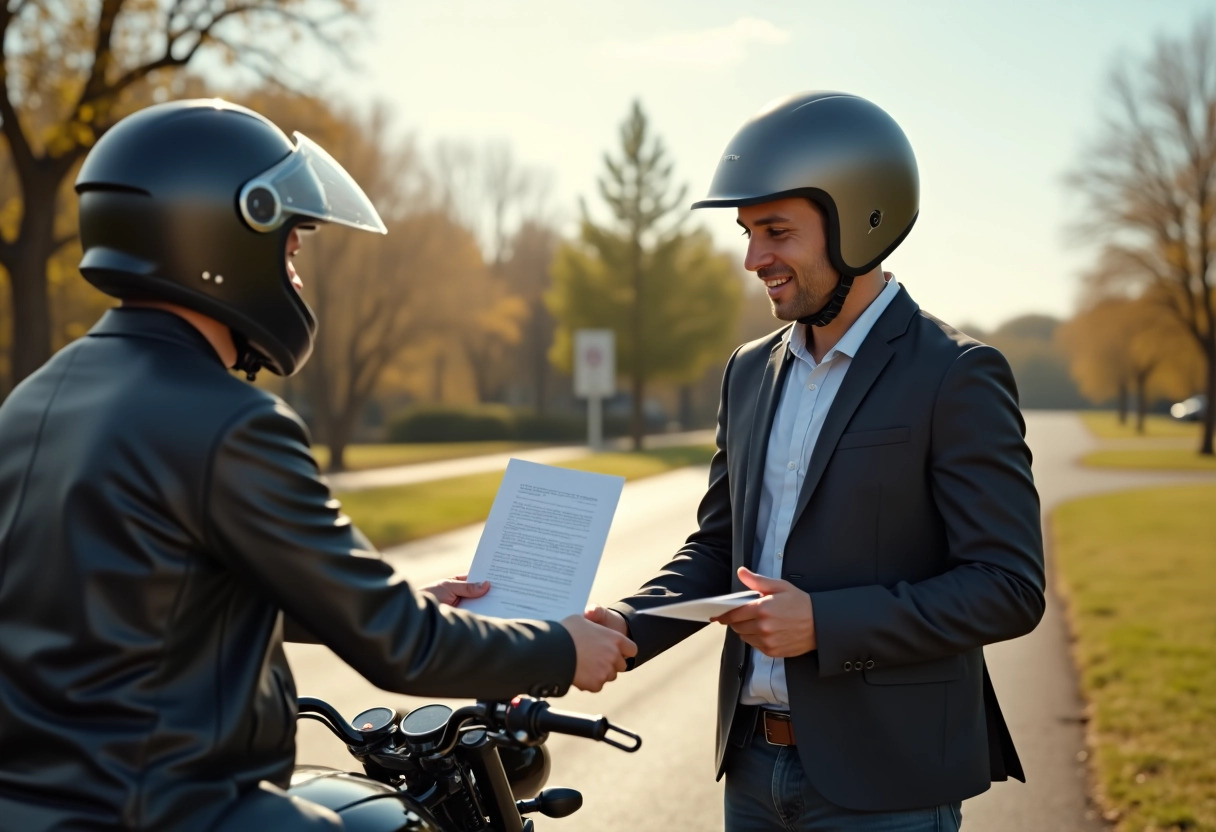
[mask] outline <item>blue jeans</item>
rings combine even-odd
[[[912,810],[881,812],[860,812],[833,805],[815,789],[806,777],[795,747],[770,745],[762,737],[752,736],[745,748],[733,749],[726,772],[725,803],[725,832],[766,832],[770,830],[786,830],[790,832],[957,832],[961,825],[961,803]]]

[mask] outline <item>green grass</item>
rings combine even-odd
[[[427,482],[338,494],[344,510],[377,547],[381,549],[481,521],[487,517],[502,477],[502,471]],[[689,465],[709,463],[714,446],[700,445],[664,448],[640,452],[600,453],[561,463],[561,467],[623,476],[628,480],[638,479]]]
[[[1083,411],[1079,413],[1087,428],[1099,439],[1139,438],[1159,438],[1174,437],[1195,439],[1197,447],[1200,432],[1200,423],[1192,422],[1182,422],[1162,414],[1148,414],[1145,420],[1145,431],[1143,435],[1135,432],[1135,414],[1129,414],[1126,424],[1119,424],[1116,413],[1112,411]]]
[[[1153,469],[1195,470],[1216,472],[1216,456],[1201,455],[1193,448],[1162,447],[1158,448],[1131,449],[1127,448],[1100,450],[1090,453],[1082,458],[1082,463],[1089,466],[1126,468]]]
[[[1062,591],[1068,602],[1082,687],[1091,709],[1089,733],[1101,804],[1119,819],[1119,830],[1216,830],[1216,486],[1200,485],[1129,492],[1075,501],[1058,508],[1052,520],[1056,562]]]
[[[525,448],[536,447],[538,443],[530,443],[499,441],[479,441],[475,442],[376,444],[360,444],[348,446],[345,454],[346,470],[357,470],[427,462],[473,456],[509,452]],[[329,465],[329,449],[323,445],[314,445],[313,453],[322,471]]]

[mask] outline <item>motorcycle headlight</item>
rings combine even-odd
[[[546,748],[542,745],[527,747],[499,747],[498,751],[515,800],[529,799],[536,796],[547,782],[550,771],[550,758]]]

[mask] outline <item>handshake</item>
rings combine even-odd
[[[737,569],[738,580],[749,589],[758,591],[762,597],[709,619],[732,629],[745,644],[771,658],[786,658],[803,655],[818,648],[818,642],[811,596],[790,582],[757,574],[744,567]],[[599,606],[592,606],[582,615],[571,615],[561,622],[574,640],[577,652],[577,663],[574,685],[580,689],[595,692],[627,667],[626,660],[637,653],[636,645],[630,640],[627,623],[619,613]],[[470,584],[460,578],[428,588],[442,603],[457,604],[460,597],[479,597],[488,591],[488,584]]]
[[[628,637],[628,629],[623,616],[602,607],[591,607],[582,615],[570,615],[560,622],[570,635],[574,643],[577,657],[573,685],[582,691],[599,692],[605,684],[627,669],[627,659],[636,655],[637,647]],[[464,575],[423,588],[441,602],[453,606],[458,605],[461,598],[477,598],[489,591],[489,582],[469,583]]]

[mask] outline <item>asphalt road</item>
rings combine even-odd
[[[549,786],[571,786],[584,792],[584,808],[568,820],[537,819],[540,829],[671,831],[721,829],[721,786],[713,780],[713,716],[720,635],[714,624],[655,661],[621,678],[596,696],[575,691],[556,705],[564,709],[603,714],[644,736],[644,746],[633,755],[589,741],[555,736],[549,742],[554,764]],[[1030,778],[1029,784],[1007,782],[964,804],[965,828],[989,832],[1098,830],[1104,827],[1086,801],[1082,708],[1076,689],[1059,603],[1053,593],[1043,624],[1028,637],[987,648],[989,663],[1001,703]],[[592,594],[593,600],[611,600],[630,592],[674,551],[694,525],[695,509],[706,483],[706,468],[692,468],[626,484]],[[1035,474],[1046,512],[1063,499],[1100,491],[1213,477],[1077,469],[1073,461],[1093,443],[1075,415],[1045,412],[1028,414],[1028,438],[1035,454]],[[374,705],[391,704],[405,711],[424,702],[376,690],[322,647],[291,645],[287,648],[301,694],[323,697],[349,716]],[[481,534],[479,525],[394,549],[386,555],[413,581],[424,582],[465,571]],[[300,728],[298,761],[350,769],[353,762],[342,745],[319,726],[305,721]]]

